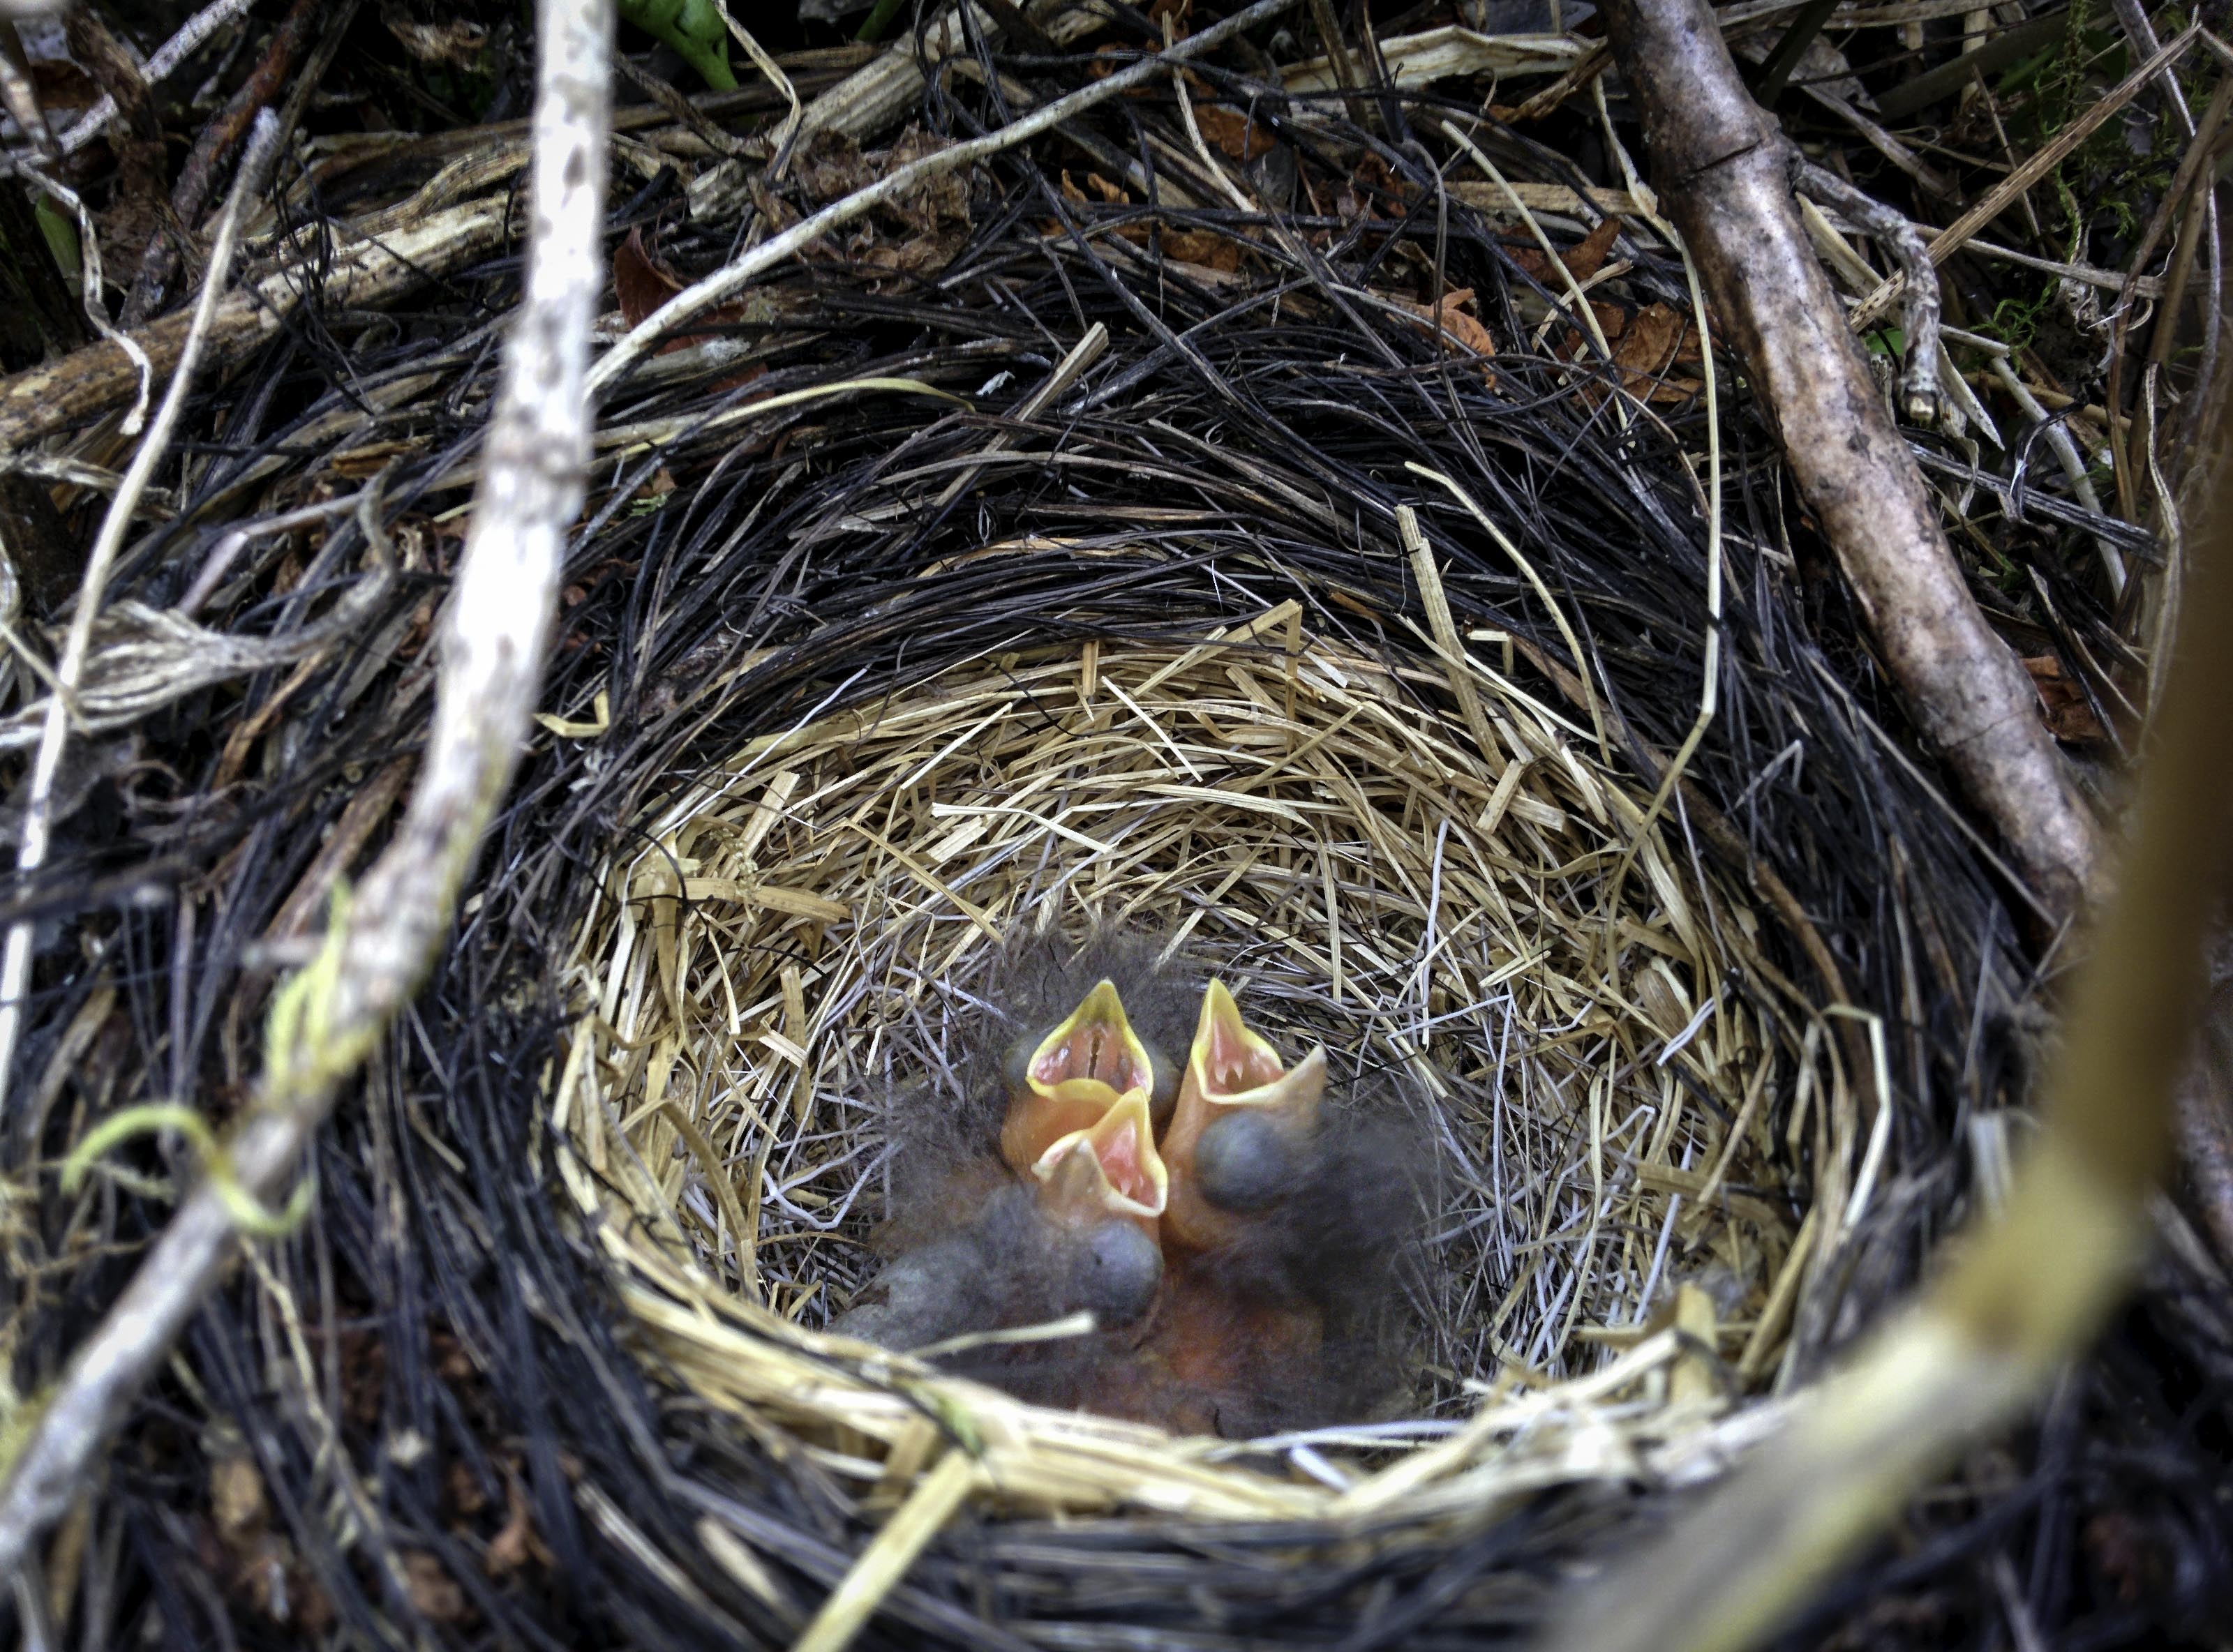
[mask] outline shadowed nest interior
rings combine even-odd
[[[1381,124],[1478,116],[1480,96],[1408,81],[1353,109],[1321,85],[1263,91],[1241,58],[1201,65],[1195,118],[1275,212],[1227,211],[1170,92],[1105,109],[779,271],[609,394],[537,733],[438,973],[321,1142],[316,1210],[206,1308],[51,1564],[77,1635],[124,1621],[277,1644],[303,1633],[680,1646],[794,1636],[895,1509],[945,1531],[905,1574],[867,1576],[889,1643],[1080,1648],[1231,1644],[1469,1644],[1531,1628],[1565,1576],[1756,1437],[2000,1170],[2035,1024],[2030,956],[1990,852],[1943,802],[1725,363],[1711,426],[1683,266],[1629,197],[1585,340],[1536,237],[1572,250],[1611,219],[1569,159],[1518,129],[1476,134],[1526,199],[1446,178]],[[514,266],[465,267],[410,317],[317,309],[196,406],[169,500],[120,564],[107,641],[123,713],[92,725],[61,852],[12,910],[50,920],[7,1131],[10,1381],[36,1395],[167,1213],[164,1180],[190,1167],[144,1143],[70,1197],[50,1170],[105,1115],[168,1095],[246,1102],[270,980],[305,956],[329,891],[385,835],[424,734],[429,621],[448,585]],[[1439,1187],[1394,1402],[1268,1448],[1051,1410],[819,1330],[868,1278],[896,1097],[947,1095],[1004,940],[1121,929],[1232,981],[1283,1050],[1324,1043],[1343,1088],[1423,1121]],[[2038,1454],[1917,1515],[1925,1571],[1963,1601],[1996,1599],[1985,1552],[2074,1542],[2108,1480],[2206,1577],[2215,1507],[2185,1444],[2211,1422],[2145,1360],[2113,1353],[2073,1382]],[[639,230],[654,287],[725,261],[745,209],[694,132],[635,118],[615,165],[615,244]],[[507,186],[518,145],[498,131],[434,148],[358,144],[316,163],[352,211]],[[982,47],[929,83],[908,153],[1003,119],[1011,72],[1065,88],[1091,78],[1086,59]],[[2090,534],[2134,534],[2041,489],[2028,518],[1984,526],[2081,627]],[[2134,1317],[2191,1377],[2229,1345],[2184,1262]],[[832,146],[749,210],[776,221],[889,161]],[[352,513],[372,499],[394,563],[369,552]],[[121,439],[95,426],[72,456],[111,464]],[[809,96],[848,65],[794,66]]]

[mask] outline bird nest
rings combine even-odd
[[[2033,972],[2007,880],[1931,781],[1746,398],[1697,332],[1689,280],[1644,197],[1590,180],[1524,133],[1484,130],[1501,180],[1439,171],[1305,88],[1262,154],[1246,66],[1205,64],[1194,118],[1162,90],[1067,126],[762,280],[696,337],[607,387],[537,732],[436,973],[320,1140],[316,1213],[201,1310],[167,1383],[138,1403],[104,1495],[49,1564],[184,1641],[206,1621],[166,1580],[217,1569],[218,1610],[268,1640],[334,1623],[357,1641],[622,1638],[642,1646],[789,1638],[825,1603],[825,1637],[881,1609],[919,1640],[1010,1648],[1401,1640],[1512,1633],[1657,1493],[1715,1472],[1918,1266],[1976,1184],[1992,1187],[2023,1078]],[[11,908],[43,924],[4,1169],[16,1391],[46,1384],[168,1213],[171,1162],[142,1141],[67,1195],[52,1168],[132,1104],[196,1096],[218,1122],[252,1091],[270,983],[313,955],[316,914],[387,834],[426,735],[431,621],[448,588],[515,267],[472,244],[407,325],[336,298],[195,402],[163,507],[117,563],[109,699],[94,696],[54,858]],[[1008,946],[1115,933],[1163,952],[1189,986],[1222,978],[1286,1056],[1322,1044],[1346,1104],[1402,1109],[1434,1172],[1382,1400],[1301,1434],[1228,1440],[1047,1407],[828,1329],[875,1273],[900,1097],[954,1096]],[[615,268],[622,309],[730,259],[747,190],[649,105],[616,140]],[[2149,1375],[2106,1374],[2087,1427],[2145,1446],[2178,1434]],[[1234,215],[1185,133],[1198,116],[1282,207]],[[909,93],[909,108],[957,134],[1006,117],[959,71]],[[372,211],[410,200],[441,158],[405,147],[358,180]],[[774,222],[808,206],[815,168],[877,170],[876,153],[823,155],[749,208]],[[2039,512],[1989,524],[1996,551],[2061,582]],[[102,478],[121,447],[95,429],[57,475]],[[1562,326],[1569,281],[1588,281],[1592,340]],[[1947,1520],[2001,1521],[1989,1487]],[[1442,111],[1405,81],[1378,102]],[[474,207],[505,223],[501,169]],[[2120,525],[2053,499],[2089,536]]]
[[[934,673],[876,701],[767,734],[648,806],[604,863],[566,970],[578,1018],[553,1102],[566,1185],[628,1279],[627,1299],[660,1361],[710,1403],[800,1432],[838,1471],[886,1488],[960,1436],[1002,1503],[1045,1513],[1134,1507],[1221,1518],[1294,1518],[1372,1506],[1556,1472],[1620,1472],[1600,1436],[1519,1427],[1619,1395],[1624,1436],[1663,1432],[1675,1398],[1695,1424],[1767,1369],[1783,1345],[1811,1192],[1794,1183],[1801,1064],[1822,1061],[1761,972],[1754,906],[1685,851],[1675,824],[1579,723],[1520,689],[1497,665],[1497,638],[1453,660],[1422,647],[1373,654],[1305,631],[1293,598],[1192,644],[1044,645]],[[868,1237],[886,1209],[892,1096],[929,1074],[958,1086],[955,1029],[983,1021],[1018,932],[1076,937],[1110,930],[1151,935],[1194,968],[1233,981],[1277,1044],[1329,1050],[1338,1086],[1399,1074],[1423,1100],[1440,1174],[1402,1405],[1254,1449],[1033,1406],[820,1331],[876,1272]]]

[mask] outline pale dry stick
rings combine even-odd
[[[1613,0],[1605,11],[1616,56],[1638,103],[1663,203],[1681,230],[1722,329],[1773,420],[1801,497],[1839,560],[1911,714],[1975,806],[2001,834],[2021,874],[2053,914],[2078,911],[2097,876],[2096,827],[2035,709],[2035,693],[2011,651],[1985,622],[1947,542],[1936,505],[1890,415],[1800,220],[1791,187],[1790,146],[1752,101],[1702,0]]]
[[[1170,72],[1173,64],[1214,49],[1237,34],[1291,8],[1297,0],[1256,0],[1255,3],[1155,56],[1149,56],[987,133],[936,151],[828,205],[671,298],[626,335],[597,362],[588,380],[593,395],[609,386],[680,325],[750,284],[759,276],[842,225],[858,218],[924,180],[1011,149],[1082,113]]]
[[[2005,178],[1953,224],[1933,238],[1929,250],[1932,263],[1941,264],[2001,213],[2021,193],[2060,163],[2160,73],[2176,62],[2201,36],[2199,23],[2191,25]],[[1864,298],[1851,314],[1854,330],[1864,330],[1879,322],[1898,296],[1904,277],[1894,276]]]
[[[53,798],[79,686],[111,569],[130,525],[138,500],[166,452],[218,299],[227,282],[244,203],[258,192],[277,148],[278,124],[268,111],[258,115],[218,225],[207,271],[176,370],[154,419],[112,498],[87,563],[30,772],[16,866],[19,887],[43,865],[49,846]],[[36,925],[26,920],[10,927],[0,959],[0,1118],[6,1115],[12,1062],[29,985]]]
[[[1443,657],[1447,677],[1482,761],[1495,762],[1499,746],[1473,683],[1470,666],[1434,560],[1432,548],[1418,525],[1416,513],[1409,505],[1398,505],[1395,513],[1399,539],[1411,563],[1436,647]]]
[[[36,155],[49,163],[60,158],[60,151],[39,101],[27,65],[18,66],[14,49],[13,36],[0,42],[0,107],[13,120]]]
[[[1605,90],[1603,74],[1598,72],[1588,82],[1593,108],[1598,117],[1600,129],[1622,174],[1623,185],[1638,212],[1664,234],[1671,245],[1676,239],[1658,214],[1657,195],[1638,174],[1626,145],[1622,141],[1613,122]],[[1610,61],[1610,46],[1601,43],[1591,54],[1603,63]]]
[[[778,63],[763,49],[751,33],[731,15],[724,0],[715,0],[727,29],[758,70],[788,101],[788,114],[768,137],[771,151],[779,156],[799,127],[804,112],[795,88]]]
[[[1184,127],[1197,159],[1201,161],[1208,175],[1240,212],[1253,215],[1261,212],[1261,205],[1235,185],[1212,156],[1202,136],[1195,112],[1183,71],[1173,70],[1172,82]],[[1173,41],[1174,19],[1166,12],[1162,19],[1167,50]]]
[[[2085,263],[2050,259],[1990,242],[1979,236],[1971,237],[1964,245],[1973,256],[2007,263],[2052,275],[2065,280],[2105,290],[2118,291],[2127,284],[2127,276],[2123,272],[2099,268]],[[2158,296],[2160,289],[2153,277],[2142,277],[2132,283],[2135,295],[2152,299]]]
[[[2233,859],[2233,769],[2223,762],[2223,730],[2233,719],[2233,655],[2221,642],[2233,629],[2233,466],[2221,463],[2211,509],[2195,517],[2210,543],[2173,644],[2171,686],[2140,779],[2132,834],[2100,932],[2071,1004],[2066,1043],[2046,1089],[2040,1141],[2001,1211],[1973,1236],[1924,1301],[1875,1336],[1849,1369],[1814,1389],[1774,1449],[1761,1453],[1651,1549],[1592,1590],[1589,1601],[1547,1641],[1552,1652],[1736,1652],[1765,1638],[1970,1440],[2023,1414],[2089,1340],[2136,1273],[2150,1235],[2150,1200],[2171,1147],[2175,1087],[2188,1061],[2206,985],[2203,942]]]
[[[1601,88],[1604,72],[1610,63],[1610,50],[1602,41],[1592,44],[1587,55],[1548,85],[1521,103],[1507,123],[1515,127],[1529,124],[1555,111],[1577,90],[1584,87]]]
[[[1903,411],[1911,424],[1934,426],[1938,415],[1937,363],[1940,349],[1941,295],[1926,241],[1914,222],[1826,169],[1802,159],[1796,166],[1794,182],[1800,192],[1817,202],[1834,205],[1863,231],[1876,237],[1905,277],[1902,320],[1906,348],[1902,384]]]
[[[612,13],[604,0],[541,0],[530,244],[522,314],[505,349],[504,375],[465,555],[442,622],[441,665],[433,724],[407,811],[350,909],[329,931],[318,963],[283,985],[276,997],[260,1100],[227,1148],[237,1182],[267,1199],[284,1183],[336,1094],[413,994],[444,939],[481,836],[514,770],[538,685],[565,535],[581,507],[589,419],[583,384],[590,325],[605,276],[602,226]],[[98,1327],[76,1350],[0,1484],[0,1576],[24,1564],[42,1532],[85,1492],[94,1460],[233,1255],[236,1220],[205,1180],[189,1195]]]
[[[140,434],[152,390],[153,367],[146,351],[130,333],[116,327],[107,315],[98,228],[81,197],[72,189],[25,165],[18,169],[23,176],[39,185],[49,196],[68,206],[77,222],[80,237],[81,310],[97,335],[125,353],[136,375],[136,395],[120,426],[120,433],[129,438]]]

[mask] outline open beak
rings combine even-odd
[[[1155,1143],[1146,1087],[1137,1086],[1124,1091],[1093,1125],[1068,1134],[1050,1143],[1031,1167],[1040,1186],[1041,1206],[1054,1219],[1082,1226],[1115,1216],[1130,1219],[1152,1231],[1169,1203],[1169,1180],[1167,1167]]]
[[[1003,1155],[1018,1172],[1033,1168],[1052,1142],[1098,1123],[1123,1095],[1137,1089],[1144,1098],[1156,1082],[1149,1055],[1131,1028],[1115,985],[1105,979],[1097,985],[1075,1011],[1041,1040],[1011,1078],[1008,1111],[1002,1132]]]
[[[1207,1127],[1229,1109],[1248,1109],[1274,1125],[1279,1137],[1299,1142],[1315,1132],[1327,1077],[1324,1049],[1314,1049],[1292,1069],[1286,1069],[1271,1044],[1245,1024],[1232,995],[1221,981],[1213,980],[1205,994],[1200,1020],[1162,1149],[1173,1185],[1163,1233],[1182,1247],[1205,1249],[1232,1236],[1237,1219],[1205,1198],[1196,1173],[1195,1150]]]
[[[1325,1084],[1325,1062],[1323,1049],[1315,1049],[1292,1070],[1287,1070],[1273,1045],[1243,1023],[1235,1000],[1221,981],[1213,980],[1208,988],[1173,1122],[1175,1135],[1182,1118],[1192,1114],[1205,1124],[1215,1107],[1246,1107],[1266,1109],[1303,1128],[1314,1128]]]

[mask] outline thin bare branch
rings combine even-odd
[[[1054,101],[994,131],[943,148],[892,171],[875,182],[835,201],[669,299],[636,326],[599,361],[589,380],[593,393],[612,383],[685,322],[747,286],[761,274],[828,234],[913,188],[924,179],[1011,149],[1098,104],[1124,94],[1169,73],[1173,64],[1214,49],[1237,34],[1291,8],[1296,0],[1258,0],[1255,3],[1151,57],[1146,57],[1075,93]]]
[[[405,819],[315,964],[276,994],[260,1104],[228,1147],[236,1183],[267,1199],[283,1184],[337,1093],[421,981],[452,920],[458,894],[486,824],[514,770],[542,673],[544,648],[566,534],[580,507],[589,438],[584,380],[589,326],[605,275],[602,236],[613,13],[604,0],[542,0],[530,250],[522,314],[506,348],[503,386],[490,431],[467,551],[443,622],[441,673],[433,729]],[[233,1253],[235,1219],[206,1179],[186,1200],[106,1317],[75,1355],[0,1486],[0,1575],[21,1566],[38,1536],[82,1490],[88,1467]]]
[[[16,861],[16,878],[26,881],[46,862],[55,786],[69,729],[73,706],[111,570],[132,520],[138,500],[166,455],[230,270],[244,205],[260,190],[278,145],[278,122],[267,113],[258,116],[220,222],[208,270],[169,388],[107,510],[86,567],[31,771]],[[9,1077],[29,983],[36,925],[21,921],[10,928],[0,962],[0,1116],[6,1112]]]

